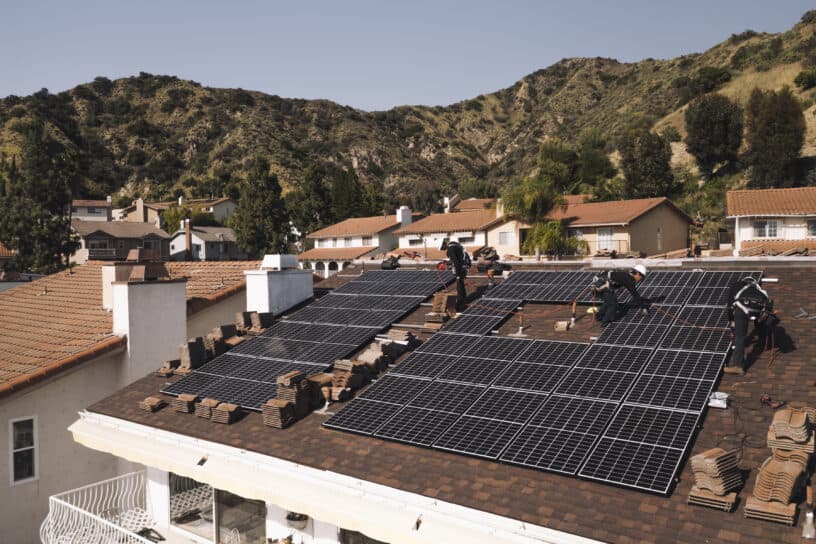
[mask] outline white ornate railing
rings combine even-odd
[[[151,541],[138,535],[137,531],[147,528],[152,528],[155,524],[147,509],[146,477],[144,472],[135,472],[85,486],[50,497],[49,502],[49,513],[40,528],[40,537],[43,544],[150,544]]]

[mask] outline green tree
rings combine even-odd
[[[270,173],[270,165],[266,159],[256,157],[250,166],[247,177],[242,186],[239,207],[230,219],[230,226],[234,229],[239,246],[251,257],[259,257],[266,253],[283,253],[287,251],[287,237],[289,230],[289,221],[281,194],[282,190],[277,177]]]
[[[165,231],[172,234],[181,229],[181,222],[186,219],[190,219],[191,226],[217,226],[221,224],[214,217],[213,213],[205,211],[201,206],[174,206],[162,212],[161,216],[164,226]]]
[[[738,150],[742,142],[743,120],[743,112],[740,106],[723,95],[715,94],[711,94],[700,97],[691,103],[685,113],[685,119],[687,134],[686,142],[688,151],[694,156],[703,175],[709,177],[713,172],[716,166],[721,163],[735,161],[738,155]]]
[[[363,204],[363,189],[358,177],[353,169],[337,169],[332,176],[330,188],[331,208],[332,214],[337,221],[342,220],[352,217],[359,217],[364,215]]]
[[[745,123],[746,127],[748,150],[746,154],[746,162],[750,169],[750,182],[753,187],[770,187],[779,186],[783,180],[791,175],[794,162],[799,156],[804,143],[805,131],[805,119],[799,102],[787,86],[778,92],[772,91],[762,91],[755,88],[750,97],[746,109]]]
[[[559,193],[572,193],[578,180],[579,165],[579,156],[574,147],[558,138],[551,138],[541,144],[537,159],[538,175],[552,184]]]
[[[71,230],[71,202],[79,182],[79,150],[62,136],[66,133],[56,127],[59,122],[65,122],[65,129],[69,128],[70,120],[57,119],[57,124],[36,115],[13,126],[20,140],[19,161],[12,159],[11,163],[4,166],[5,188],[0,199],[0,241],[9,248],[17,251],[16,261],[19,269],[41,273],[52,273],[68,265],[69,259],[80,245]],[[52,100],[47,92],[40,96],[36,100]]]
[[[478,178],[471,177],[463,180],[459,183],[457,191],[460,197],[464,199],[471,198],[496,198],[499,194],[497,186],[493,183],[487,180]]]
[[[587,250],[588,246],[586,242],[577,238],[568,236],[564,224],[560,221],[549,221],[536,224],[531,228],[523,245],[522,250],[527,253],[533,253],[537,249],[547,254],[557,256],[576,253]]]
[[[674,190],[675,184],[670,165],[671,149],[669,143],[661,136],[641,127],[629,129],[623,133],[618,146],[621,156],[620,166],[624,176],[624,193],[626,198],[645,198],[661,196],[667,196]]]
[[[610,160],[606,150],[607,142],[599,129],[590,128],[582,131],[578,138],[578,152],[579,162],[577,176],[580,192],[596,192],[595,187],[604,180],[614,177],[616,171]]]
[[[549,177],[538,175],[519,179],[507,186],[502,194],[502,202],[506,213],[510,216],[526,223],[532,227],[528,236],[532,236],[533,240],[522,248],[531,252],[541,250],[549,247],[549,239],[544,236],[550,231],[545,226],[549,221],[548,216],[554,208],[566,209],[566,201],[559,187]]]
[[[333,222],[332,208],[328,205],[330,200],[330,192],[328,186],[328,173],[325,167],[311,164],[304,172],[304,176],[299,188],[288,193],[285,198],[286,209],[296,229],[304,236]]]

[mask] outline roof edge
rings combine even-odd
[[[246,289],[246,282],[245,280],[205,297],[194,297],[187,300],[187,315],[190,316],[195,314],[218,303],[225,299],[230,297]]]

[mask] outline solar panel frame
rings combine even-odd
[[[205,388],[199,395],[203,398],[213,398],[226,403],[231,403],[240,405],[240,398],[245,395],[258,385],[258,382],[237,378],[223,378]]]
[[[571,370],[555,390],[556,394],[602,400],[621,401],[637,378],[637,374],[630,372],[620,372],[576,367]]]
[[[699,285],[701,287],[705,287],[728,288],[733,283],[746,277],[751,277],[758,281],[762,278],[763,271],[705,271]]]
[[[564,429],[570,431],[599,436],[613,416],[618,406],[617,402],[605,400],[588,398],[579,398],[556,394],[551,394],[539,410],[532,417],[527,425],[537,427],[545,427],[558,430]]]
[[[721,307],[725,307],[728,300],[728,293],[727,289],[716,287],[698,287],[691,294],[687,302],[687,306],[700,306]]]
[[[431,353],[414,352],[408,358],[394,366],[388,372],[392,374],[413,377],[436,378],[456,360],[459,356],[448,356]]]
[[[256,411],[261,411],[263,405],[269,400],[277,397],[277,383],[263,383],[253,384],[251,388],[247,390],[237,398],[237,403],[244,408]]]
[[[485,386],[465,384],[453,382],[442,381],[437,379],[415,397],[407,406],[445,412],[456,414],[463,414],[483,392],[486,388]]]
[[[678,306],[665,306],[653,304],[648,309],[645,315],[641,312],[641,308],[636,307],[632,305],[624,305],[623,310],[623,314],[615,322],[626,323],[652,325],[672,325],[677,321],[678,311]]]
[[[403,408],[391,417],[373,434],[376,437],[426,447],[430,446],[459,418],[456,414],[435,410],[408,406]]]
[[[645,366],[654,352],[653,348],[643,348],[618,345],[600,345],[596,344],[589,347],[575,366],[579,368],[595,369],[605,371],[611,371],[633,373],[639,373]]]
[[[163,393],[175,396],[182,394],[191,394],[198,395],[208,387],[214,383],[224,378],[220,376],[194,372],[181,378],[173,383],[165,385],[161,391]]]
[[[644,369],[644,374],[669,377],[690,378],[712,381],[716,381],[727,357],[727,353],[718,353],[698,352],[682,350],[669,350],[661,348],[655,351],[654,355]]]
[[[588,434],[555,428],[531,426],[524,426],[500,456],[501,462],[574,476],[589,452],[598,436]]]
[[[386,374],[385,376],[375,381],[360,394],[357,396],[360,398],[402,405],[408,404],[414,398],[432,382],[430,380],[412,377],[398,376],[390,374]]]
[[[478,385],[489,385],[505,370],[511,361],[500,361],[484,358],[460,357],[451,364],[437,377],[441,380]]]
[[[626,403],[696,412],[701,412],[706,406],[715,382],[708,380],[701,380],[689,378],[668,377],[645,374],[639,377],[626,398]]]
[[[442,355],[448,355],[455,354],[460,356],[471,351],[476,345],[479,339],[479,337],[441,332],[437,332],[414,351],[421,353],[436,353]]]
[[[343,327],[339,325],[323,324],[308,324],[296,322],[284,321],[279,321],[265,330],[260,336],[295,340],[326,341],[333,337]]]
[[[551,392],[570,370],[570,366],[528,363],[516,361],[512,363],[499,375],[492,384],[497,387],[503,387],[519,391],[547,393]]]
[[[522,300],[516,300],[494,299],[491,300],[481,299],[468,306],[462,314],[468,316],[480,316],[505,317],[513,312],[522,305]]]
[[[679,449],[684,449],[695,432],[700,418],[700,413],[671,410],[627,404],[623,404],[620,408],[605,432],[603,437]]]
[[[352,402],[347,404],[339,411],[333,414],[323,425],[329,428],[365,435],[371,435],[386,421],[401,409],[401,405],[357,398]]]
[[[465,416],[472,416],[497,421],[519,424],[525,424],[539,409],[547,398],[546,394],[505,389],[490,386],[473,404],[465,413]]]
[[[676,325],[727,330],[729,322],[727,309],[724,307],[688,306],[679,311]]]
[[[512,361],[522,354],[531,344],[533,340],[518,339],[503,337],[481,337],[476,343],[475,350],[479,358],[490,359],[490,358],[503,361]]]
[[[697,271],[651,271],[643,281],[641,285],[644,287],[664,286],[694,287],[699,282],[704,273]]]
[[[585,478],[666,495],[668,494],[674,482],[683,454],[682,450],[619,440],[608,438],[602,438],[588,457],[578,475]]]
[[[496,425],[496,421],[466,415],[458,419],[439,436],[433,443],[433,448],[492,460],[496,460],[503,450],[508,441],[513,438],[522,427],[521,424],[506,422],[502,422],[502,425]]]
[[[481,336],[485,335],[498,328],[506,317],[480,316],[470,316],[462,314],[455,319],[448,321],[442,328],[445,332]]]
[[[311,350],[316,346],[321,344],[317,342],[298,340],[292,340],[270,337],[263,337],[259,336],[243,342],[231,349],[230,352],[234,354],[241,354],[261,358],[284,360],[299,360],[301,355]]]
[[[575,361],[583,355],[591,344],[586,343],[563,341],[539,340],[535,340],[530,343],[528,348],[517,357],[515,361],[528,363],[570,366],[574,365]]]
[[[675,326],[670,328],[666,336],[660,345],[661,348],[694,351],[725,353],[729,351],[732,341],[731,334],[728,329],[691,327],[683,326]]]
[[[669,330],[669,326],[612,322],[605,327],[598,339],[596,343],[601,344],[622,345],[636,347],[650,347],[654,348],[659,346],[664,335]]]

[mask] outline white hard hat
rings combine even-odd
[[[638,272],[641,276],[645,278],[648,272],[647,268],[642,264],[638,264],[633,267],[634,271]]]

